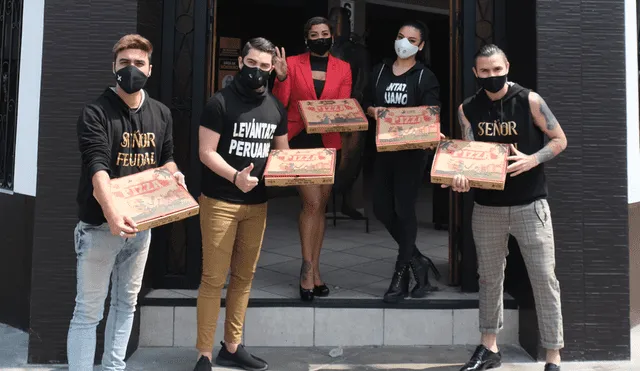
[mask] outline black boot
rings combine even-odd
[[[386,303],[397,303],[409,296],[409,289],[410,279],[409,264],[400,264],[396,263],[396,268],[391,281],[389,288],[385,294],[383,300]]]
[[[411,298],[423,298],[430,292],[437,291],[438,287],[430,285],[429,280],[429,270],[433,270],[437,280],[440,276],[440,275],[432,261],[427,257],[419,253],[410,260],[410,265],[416,284],[411,291]]]

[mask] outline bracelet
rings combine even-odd
[[[234,186],[236,184],[236,180],[239,173],[237,170],[236,173],[235,173],[233,178],[233,182]]]

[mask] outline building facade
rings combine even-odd
[[[75,297],[75,257],[72,233],[76,220],[75,196],[80,163],[74,126],[81,107],[113,82],[111,68],[113,43],[124,34],[139,32],[154,43],[153,76],[146,87],[150,94],[172,108],[177,162],[187,176],[189,188],[195,197],[199,192],[200,165],[197,154],[197,125],[205,99],[218,87],[221,36],[245,39],[258,33],[295,49],[302,23],[312,15],[326,15],[330,6],[352,6],[355,33],[375,39],[376,29],[384,27],[385,20],[370,15],[388,8],[430,13],[433,69],[443,71],[440,79],[449,109],[442,121],[453,136],[460,136],[451,111],[476,88],[471,70],[474,52],[484,43],[493,42],[505,49],[512,65],[510,78],[542,94],[565,130],[570,146],[547,167],[556,243],[557,274],[561,284],[566,343],[565,360],[622,360],[630,356],[629,331],[635,319],[630,313],[639,298],[637,288],[640,254],[640,134],[638,122],[638,37],[636,1],[624,0],[562,0],[519,0],[517,6],[505,0],[447,0],[424,3],[419,0],[390,0],[318,1],[302,6],[295,0],[253,1],[254,12],[242,12],[242,2],[221,0],[179,0],[95,1],[81,5],[71,1],[20,0],[5,2],[13,23],[3,23],[3,96],[0,129],[0,229],[0,321],[30,331],[29,361],[33,363],[64,363],[66,359],[66,335]],[[154,231],[153,251],[145,281],[146,288],[197,288],[200,262],[199,223],[196,217]],[[470,230],[471,196],[451,196],[449,220],[450,282],[462,291],[477,291],[475,252]],[[506,288],[518,303],[521,345],[535,357],[540,352],[531,290],[515,242],[511,243]],[[294,24],[295,30],[279,30],[278,14]],[[134,351],[137,341],[135,331],[129,348]],[[629,285],[634,276],[637,286]],[[169,254],[180,258],[167,260]]]

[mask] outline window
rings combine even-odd
[[[20,51],[22,32],[22,20],[23,0],[0,0],[0,118],[0,189],[12,190],[14,181],[13,177],[14,173],[15,149],[17,118],[17,105]]]

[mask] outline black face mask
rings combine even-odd
[[[323,55],[330,50],[333,42],[331,37],[327,38],[321,38],[313,40],[307,39],[306,43],[309,50],[315,54],[319,55]]]
[[[122,90],[129,94],[135,93],[141,90],[145,85],[148,78],[141,70],[134,66],[130,65],[115,72],[116,81]]]
[[[238,76],[239,82],[245,86],[251,89],[258,89],[267,85],[270,71],[264,71],[256,67],[250,67],[243,65],[242,69],[239,71]]]
[[[501,75],[503,76],[498,76],[483,78],[477,78],[478,82],[482,88],[492,93],[496,93],[503,88],[507,81],[507,75]]]

